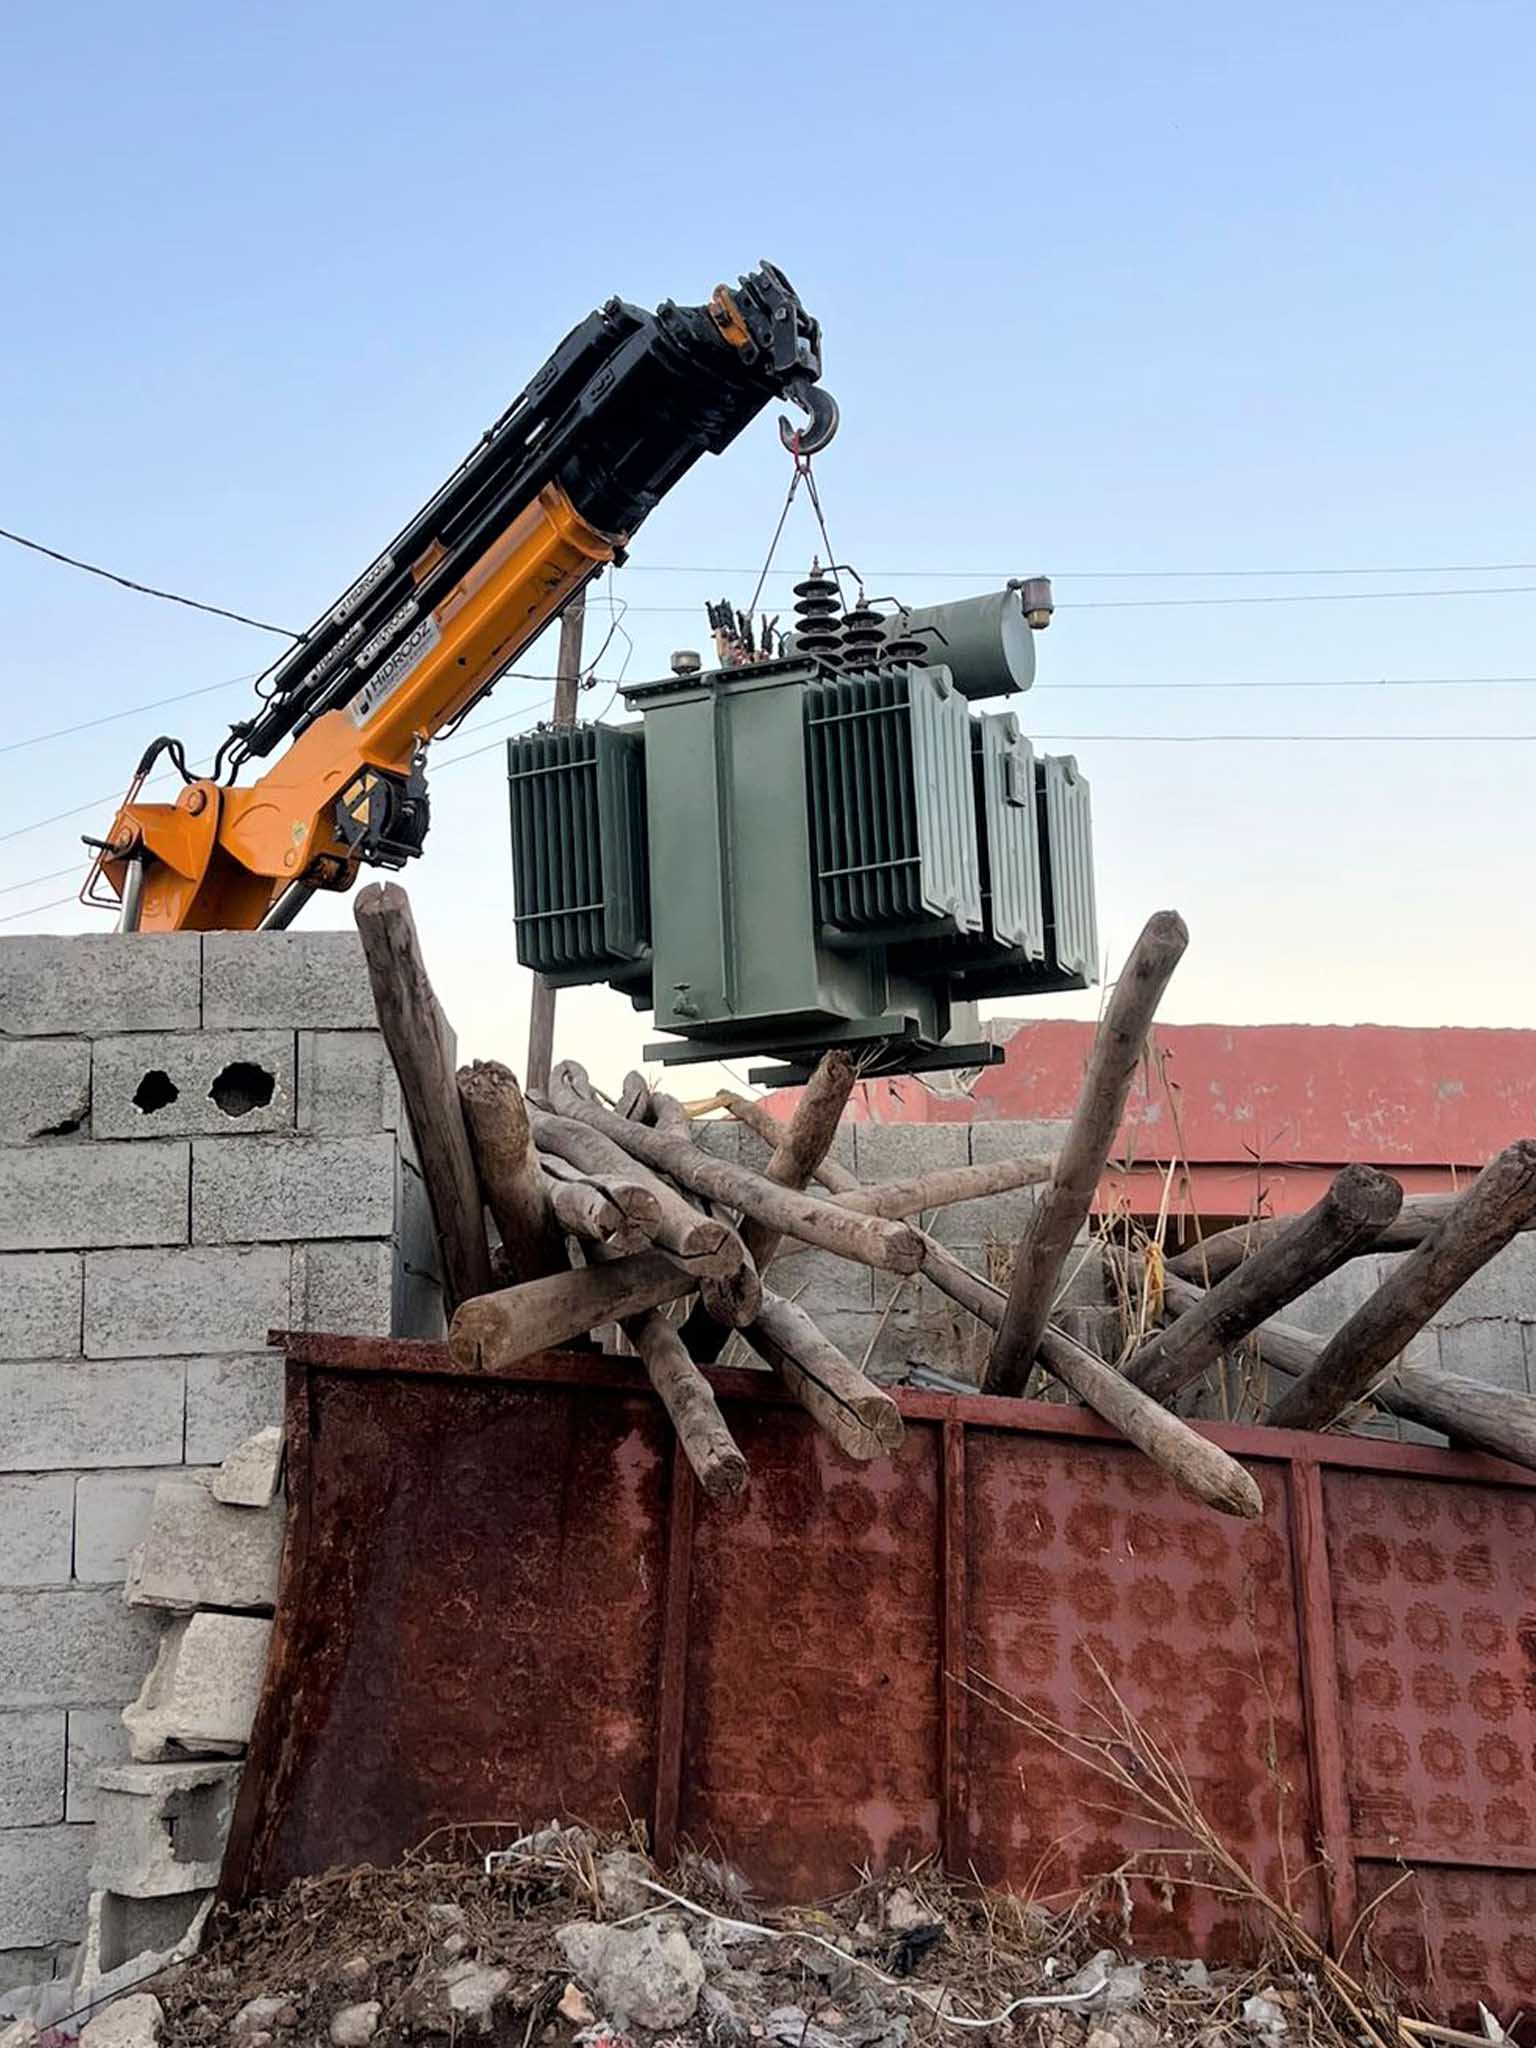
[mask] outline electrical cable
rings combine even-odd
[[[1504,562],[1500,563],[1426,564],[1372,567],[1157,569],[1127,570],[1056,570],[1051,573],[1062,580],[1168,580],[1264,579],[1319,577],[1519,573],[1536,572],[1536,562]],[[980,571],[926,569],[886,570],[870,570],[870,577],[907,581],[930,579],[1005,582],[1017,569]],[[748,568],[632,562],[627,565],[633,573],[704,575],[715,577],[745,576],[752,573]],[[799,575],[799,571],[779,571],[780,575]]]
[[[62,727],[0,744],[0,754],[7,754],[40,744],[67,737],[169,705],[186,701],[254,680],[256,672],[246,673],[160,699],[151,700]]]
[[[1295,605],[1325,602],[1384,602],[1411,599],[1428,599],[1522,595],[1536,593],[1536,585],[1510,585],[1506,586],[1470,586],[1398,590],[1267,594],[1243,596],[1062,600],[1055,605],[1056,611],[1085,610]],[[636,614],[693,616],[697,609],[695,605],[636,605],[631,608]]]
[[[285,638],[297,644],[302,643],[307,636],[232,610],[142,583],[100,566],[54,549],[11,530],[0,528],[0,538],[22,548],[39,554],[58,563],[98,577],[133,592],[176,604]]]

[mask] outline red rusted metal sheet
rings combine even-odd
[[[449,1822],[509,1828],[572,1815],[602,1823],[644,1815],[664,1856],[684,1838],[718,1845],[771,1896],[812,1898],[847,1886],[856,1871],[938,1851],[951,1868],[1049,1895],[1073,1891],[1132,1852],[1177,1846],[1104,1810],[1117,1802],[1092,1775],[983,1705],[958,1682],[972,1666],[1066,1725],[1085,1729],[1104,1673],[1144,1725],[1179,1753],[1210,1818],[1259,1879],[1341,1946],[1362,1912],[1374,1952],[1442,2010],[1468,2014],[1478,1996],[1508,2016],[1536,1992],[1536,1780],[1536,1477],[1485,1457],[1252,1428],[1208,1431],[1253,1470],[1267,1505],[1261,1525],[1241,1526],[1187,1501],[1091,1415],[1054,1405],[902,1393],[908,1437],[892,1461],[860,1466],[834,1449],[762,1373],[712,1376],[753,1474],[744,1502],[720,1507],[699,1495],[644,1378],[628,1360],[546,1353],[500,1376],[463,1375],[440,1347],[339,1338],[289,1340],[289,1532],[274,1643],[224,1876],[233,1897],[345,1860],[393,1858]],[[1143,1947],[1226,1957],[1251,1945],[1253,1930],[1208,1892],[1154,1883],[1137,1888],[1134,1936]]]

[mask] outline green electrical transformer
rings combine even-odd
[[[672,676],[624,691],[637,723],[534,730],[508,742],[518,960],[557,986],[609,982],[672,1035],[645,1048],[663,1064],[769,1054],[779,1064],[752,1072],[753,1081],[801,1081],[828,1046],[845,1045],[870,1075],[989,1065],[1001,1049],[975,1041],[975,1001],[1089,987],[1098,977],[1089,789],[1071,757],[1037,756],[1013,712],[970,707],[1029,687],[1034,667],[1032,630],[1050,619],[1049,585],[1038,578],[987,596],[884,618],[861,607],[838,624],[815,606],[782,657],[702,672],[695,656],[677,655]]]

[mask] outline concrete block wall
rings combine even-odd
[[[128,1553],[142,1540],[156,1483],[188,1467],[208,1467],[281,1412],[280,1361],[264,1342],[272,1326],[437,1335],[442,1321],[429,1216],[354,934],[278,933],[0,940],[0,1988],[55,1973],[83,1932],[98,1769],[128,1755],[120,1709],[135,1698],[154,1658],[164,1616],[123,1602]]]

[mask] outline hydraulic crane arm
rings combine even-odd
[[[159,739],[145,754],[86,885],[87,901],[121,902],[124,929],[245,929],[286,924],[315,889],[349,889],[362,864],[396,868],[421,851],[429,813],[423,761],[427,744],[468,710],[604,565],[616,561],[646,515],[703,452],[721,453],[775,394],[801,407],[809,423],[779,428],[789,445],[809,454],[832,439],[838,409],[820,389],[820,331],[781,272],[765,263],[701,308],[666,303],[653,314],[614,299],[576,328],[438,492],[269,676],[258,715],[234,727],[209,778],[190,777],[177,742]],[[139,789],[162,751],[181,767],[186,783],[175,803],[142,802]],[[241,765],[286,749],[249,787],[232,786]],[[91,893],[103,877],[114,896]]]

